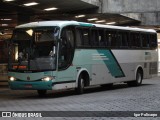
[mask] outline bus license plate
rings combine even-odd
[[[32,88],[32,85],[31,84],[27,84],[26,83],[25,88]]]

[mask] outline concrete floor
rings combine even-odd
[[[73,90],[69,91],[61,91],[57,92],[49,91],[48,92],[47,96],[44,98],[39,98],[36,91],[30,90],[32,91],[16,90],[11,90],[5,87],[1,88],[0,89],[0,111],[160,111],[160,77],[155,77],[155,78],[143,80],[143,85],[139,87],[128,87],[127,84],[117,84],[111,89],[103,89],[100,87],[95,87],[88,89],[86,89],[84,94],[80,95],[75,95],[74,91]],[[128,118],[120,117],[121,118],[114,117],[110,118],[102,117],[72,117],[74,118],[68,117],[55,117],[53,118],[59,120],[64,119],[64,120],[69,119],[73,120],[77,119],[77,120],[81,119],[83,120],[87,119],[94,120],[102,120],[106,119],[117,120],[138,120],[136,119],[145,120],[151,120],[154,118],[148,117],[150,118],[142,118],[126,117]],[[30,119],[44,120],[47,119],[54,119],[52,118],[48,117],[43,117],[45,118],[29,118]],[[159,120],[160,118],[157,117],[156,120]],[[0,118],[0,119],[4,119],[6,120],[6,118]],[[20,119],[18,118],[11,118],[14,119]],[[23,118],[23,119],[27,119],[27,118]]]

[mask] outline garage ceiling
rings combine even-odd
[[[51,20],[72,20],[95,23],[94,22],[96,21],[88,21],[87,19],[93,18],[97,18],[99,20],[105,20],[105,22],[100,24],[110,23],[111,22],[115,22],[116,24],[114,25],[122,25],[139,23],[139,21],[136,21],[127,17],[115,14],[97,14],[98,12],[98,6],[96,5],[90,4],[81,0],[34,0],[17,0],[11,1],[1,0],[0,3],[0,31],[11,32],[16,25],[32,21]],[[23,4],[29,3],[34,2],[38,4],[36,5],[30,6],[26,6]],[[48,8],[52,8],[53,7],[58,9],[50,11],[45,11],[44,9]],[[80,15],[84,15],[84,17],[80,17],[76,18],[77,17],[74,17]]]

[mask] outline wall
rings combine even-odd
[[[103,1],[102,8],[101,7],[102,11],[100,12],[105,13],[121,14],[123,15],[136,20],[141,21],[141,25],[160,25],[160,0],[101,0]]]
[[[102,7],[103,13],[136,13],[140,12],[141,13],[146,12],[150,13],[148,12],[155,12],[155,11],[159,12],[160,10],[160,0],[103,0],[103,4]]]

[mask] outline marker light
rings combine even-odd
[[[107,21],[104,20],[99,20],[94,22],[98,23],[102,23]]]
[[[75,16],[75,18],[81,18],[86,16],[84,15],[77,15],[79,16]]]
[[[43,78],[40,80],[48,82],[49,81],[55,78],[53,77],[48,76]]]
[[[59,8],[53,7],[44,9],[46,11],[57,10]]]
[[[16,79],[17,78],[10,76],[12,77],[9,77],[10,82],[11,81],[15,81]]]
[[[24,4],[22,5],[26,6],[31,6],[40,4],[36,2],[33,2]]]
[[[116,22],[108,22],[110,23],[105,23],[109,25],[116,24]]]
[[[97,18],[91,18],[86,20],[90,21],[94,21],[99,19]]]
[[[4,0],[4,2],[8,2],[13,1],[15,0]]]

